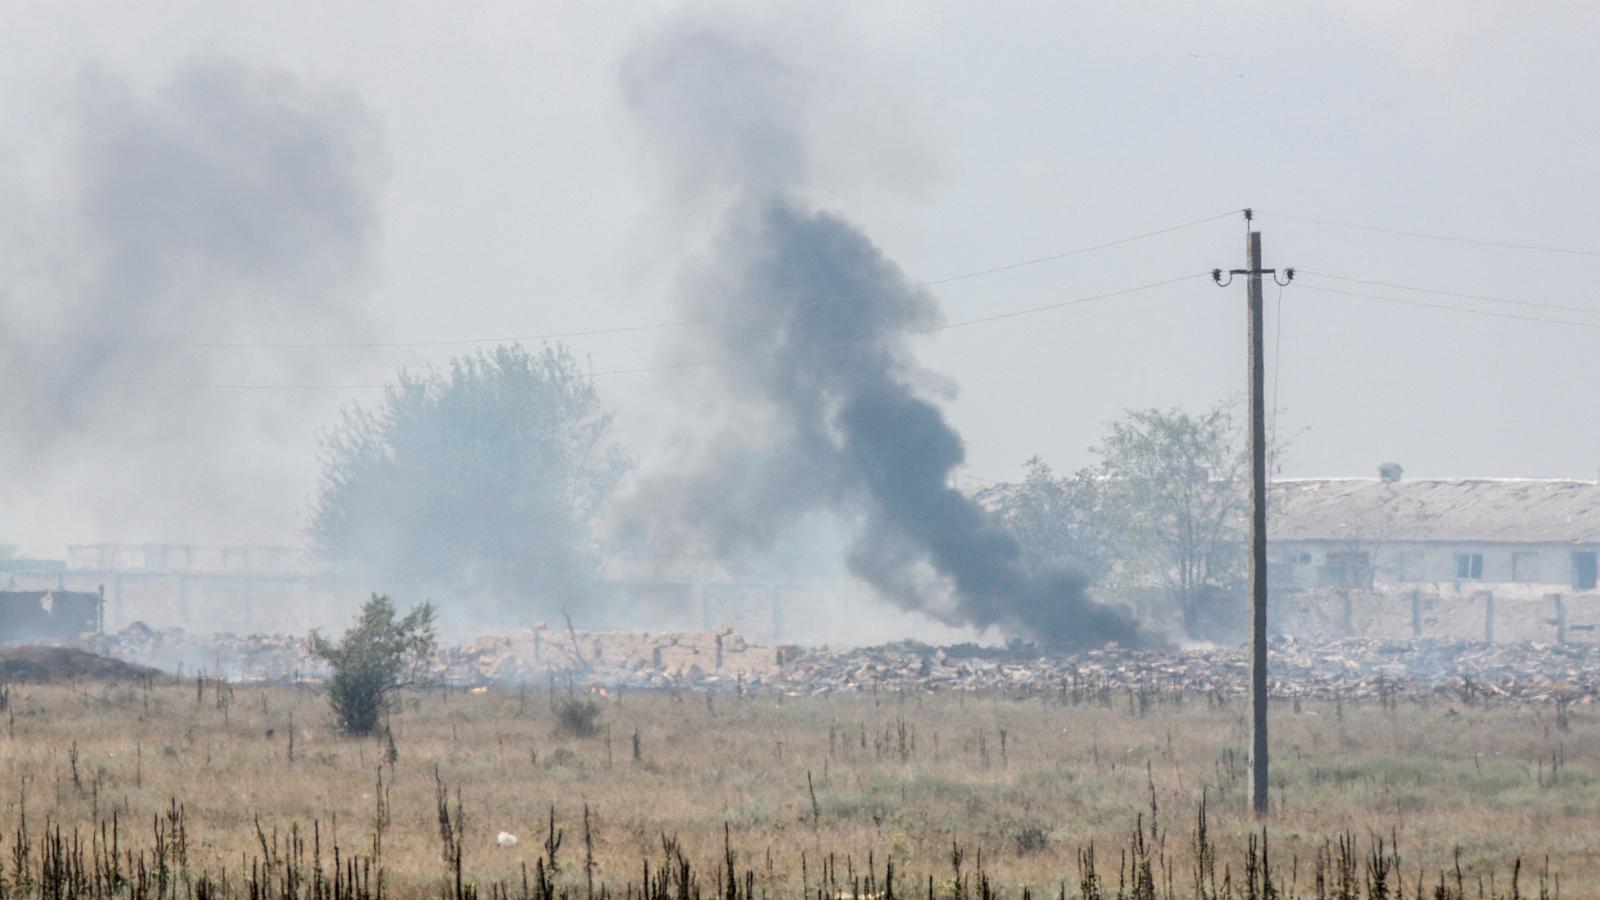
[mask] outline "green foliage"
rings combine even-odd
[[[401,374],[377,409],[348,408],[340,426],[323,439],[321,484],[308,528],[315,549],[328,561],[352,565],[398,590],[421,595],[447,589],[480,597],[544,597],[553,611],[563,586],[586,584],[596,567],[590,521],[630,464],[610,440],[611,417],[603,411],[592,381],[567,348],[547,345],[535,353],[511,344],[452,360],[447,370]],[[462,614],[494,612],[482,606]]]
[[[1107,575],[1115,559],[1115,549],[1104,526],[1100,508],[1102,491],[1100,481],[1090,472],[1081,472],[1072,477],[1058,478],[1042,458],[1036,456],[1025,462],[1026,474],[1023,484],[998,501],[995,512],[1000,520],[1017,538],[1025,561],[1033,569],[1064,563],[1076,566],[1098,582]]]
[[[1130,574],[1163,584],[1182,616],[1186,632],[1196,635],[1229,630],[1239,625],[1227,600],[1237,594],[1243,573],[1248,485],[1248,459],[1243,435],[1226,409],[1220,405],[1198,415],[1179,410],[1133,410],[1121,421],[1113,423],[1095,453],[1102,459],[1097,472],[1105,487],[1105,524],[1120,545]]]
[[[599,730],[598,721],[602,710],[598,703],[589,698],[569,698],[560,702],[556,709],[557,726],[560,731],[579,737],[591,737],[597,734]]]
[[[561,747],[549,753],[541,764],[546,770],[565,768],[580,768],[584,765],[581,756],[569,748]]]
[[[336,645],[313,630],[308,641],[312,655],[328,664],[333,673],[326,689],[337,725],[348,734],[366,735],[375,733],[397,690],[420,683],[426,676],[426,666],[436,646],[433,606],[424,602],[399,619],[389,597],[375,594],[366,602],[356,623]]]
[[[996,516],[1018,539],[1025,560],[1035,566],[1064,562],[1082,569],[1105,593],[1135,597],[1156,588],[1164,597],[1161,610],[1145,610],[1150,617],[1164,619],[1177,612],[1188,635],[1229,638],[1242,624],[1243,605],[1233,602],[1241,588],[1248,493],[1247,459],[1243,437],[1227,410],[1219,406],[1198,415],[1179,410],[1134,410],[1110,425],[1095,452],[1099,464],[1060,478],[1038,456],[1026,462],[1026,480],[994,505]]]

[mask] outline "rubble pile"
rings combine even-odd
[[[453,683],[534,682],[552,672],[574,675],[591,683],[647,687],[775,687],[793,695],[879,691],[951,690],[1000,691],[1029,696],[1050,692],[1082,698],[1125,694],[1206,694],[1222,697],[1242,696],[1248,688],[1249,665],[1245,647],[1223,647],[1171,650],[1133,650],[1114,647],[1068,653],[1041,653],[1035,648],[938,647],[909,642],[866,648],[844,649],[752,646],[729,629],[658,634],[639,632],[559,632],[542,628],[513,636],[488,637],[444,651],[440,673]],[[1357,639],[1317,643],[1278,637],[1271,648],[1270,683],[1275,696],[1319,699],[1384,700],[1437,694],[1467,700],[1498,697],[1535,702],[1559,699],[1584,703],[1600,700],[1600,646]]]
[[[516,634],[484,636],[469,643],[442,649],[437,673],[452,683],[535,682],[553,672],[577,673],[594,682],[642,687],[656,687],[744,680],[755,684],[773,682],[781,675],[784,661],[800,654],[799,648],[787,645],[769,646],[752,645],[726,625],[713,630],[652,633],[640,631],[581,632],[569,629],[558,631],[541,624]]]
[[[1113,647],[1045,656],[1019,649],[1001,650],[972,647],[944,648],[905,643],[843,652],[809,651],[786,663],[777,683],[799,691],[964,690],[1004,691],[1026,696],[1047,693],[1083,698],[1133,694],[1206,694],[1222,698],[1246,695],[1250,676],[1247,649],[1241,646],[1180,650],[1132,650]],[[1333,642],[1308,642],[1276,637],[1269,658],[1269,685],[1274,696],[1315,699],[1388,700],[1436,695],[1471,701],[1498,697],[1531,702],[1558,700],[1586,703],[1600,701],[1600,646],[1352,639]]]
[[[1026,696],[1052,694],[1079,699],[1181,694],[1238,697],[1247,692],[1249,668],[1245,647],[1134,650],[1116,647],[1052,654],[1024,644],[1003,648],[963,645],[940,647],[911,642],[852,649],[751,644],[730,628],[660,633],[637,631],[587,632],[538,626],[510,635],[492,635],[441,647],[432,667],[434,676],[453,685],[538,684],[549,677],[572,677],[588,684],[641,688],[778,689],[790,695],[887,691],[984,691]],[[1600,702],[1600,645],[1363,639],[1317,642],[1279,637],[1272,642],[1269,673],[1272,692],[1279,697],[1388,701],[1437,695],[1465,701],[1500,698],[1521,702]],[[286,635],[191,634],[178,629],[156,631],[137,624],[119,632],[85,639],[84,649],[172,672],[213,674],[236,680],[286,680],[327,674],[308,654],[303,637]]]

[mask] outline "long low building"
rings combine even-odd
[[[1287,589],[1352,588],[1422,584],[1476,589],[1491,586],[1513,592],[1593,592],[1597,584],[1597,558],[1600,554],[1600,482],[1567,480],[1469,478],[1404,480],[1397,477],[1282,480],[1274,484],[1268,529],[1276,586]]]
[[[1274,483],[1269,511],[1270,583],[1277,629],[1306,637],[1368,636],[1557,642],[1593,641],[1600,636],[1600,592],[1597,588],[1597,558],[1600,554],[1600,483],[1581,480],[1484,478],[1402,479],[1398,465],[1380,468],[1380,478],[1290,479]]]
[[[1571,479],[1495,478],[1404,478],[1400,465],[1384,464],[1376,477],[1276,479],[1270,486],[1268,516],[1270,628],[1310,639],[1345,636],[1554,641],[1600,639],[1600,566],[1600,482]],[[1002,508],[1023,486],[990,483],[972,492],[979,502],[992,509]],[[1161,573],[1143,572],[1146,583],[1119,586],[1127,595],[1168,590]]]

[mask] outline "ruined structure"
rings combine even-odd
[[[103,627],[103,598],[101,593],[58,590],[30,591],[9,591],[0,591],[0,642],[26,641],[44,639],[68,639],[99,632]]]

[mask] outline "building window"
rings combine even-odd
[[[1573,583],[1574,588],[1581,590],[1593,590],[1597,584],[1597,555],[1595,551],[1574,551],[1572,555]]]
[[[1535,551],[1518,551],[1513,553],[1512,561],[1513,581],[1521,583],[1535,583],[1540,581],[1539,566],[1539,553]]]
[[[1320,586],[1338,588],[1371,588],[1373,584],[1373,573],[1369,553],[1362,551],[1352,552],[1329,552],[1326,556],[1326,563],[1321,570]]]
[[[1457,553],[1456,558],[1458,580],[1478,580],[1482,578],[1483,568],[1483,556],[1479,553]]]

